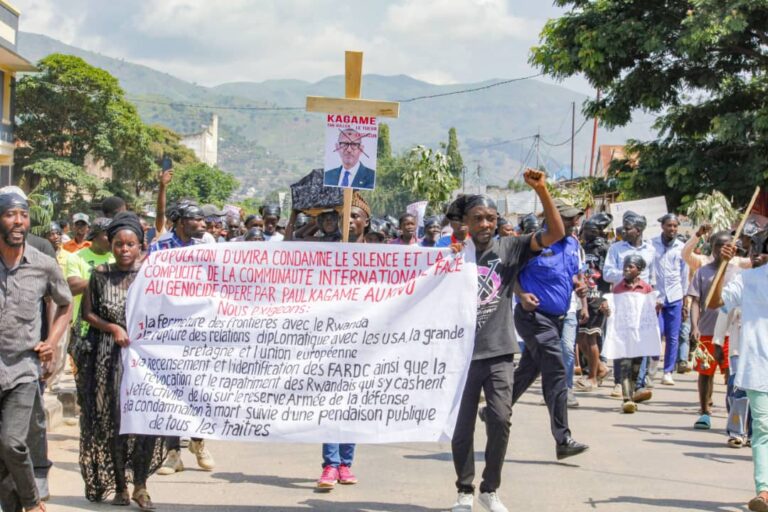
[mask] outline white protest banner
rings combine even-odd
[[[376,117],[372,116],[348,114],[327,114],[326,128],[324,168],[324,185],[327,186],[371,190],[375,188],[378,139],[378,127]]]
[[[612,313],[608,316],[602,354],[605,358],[611,360],[644,356],[659,356],[661,351],[661,340],[656,309],[656,293],[647,294],[627,292],[618,294],[606,294],[605,298]]]
[[[375,443],[448,440],[451,436],[473,348],[475,327],[477,272],[472,251],[455,255],[449,250],[383,245],[327,243],[237,243],[202,245],[151,253],[128,293],[127,324],[131,345],[123,351],[124,374],[121,386],[121,433],[187,436],[248,441]]]
[[[406,208],[407,213],[416,217],[417,221],[417,227],[423,227],[424,223],[424,219],[426,215],[426,209],[428,205],[428,201],[421,201],[409,204]]]
[[[646,217],[647,222],[647,226],[645,230],[646,236],[650,237],[661,233],[661,227],[658,219],[665,215],[668,211],[665,196],[659,196],[638,200],[612,203],[610,207],[613,218],[612,228],[615,229],[622,227],[623,223],[622,216],[628,211],[632,211]]]

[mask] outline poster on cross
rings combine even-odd
[[[153,253],[148,258],[128,294],[127,325],[131,345],[122,352],[124,371],[121,387],[121,433],[185,436],[246,441],[318,442],[364,442],[447,441],[451,436],[473,348],[476,311],[476,268],[471,254],[435,249],[357,244],[255,244],[243,242],[216,246],[202,245]]]

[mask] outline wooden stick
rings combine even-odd
[[[721,261],[717,272],[708,293],[705,303],[705,308],[710,309],[710,305],[713,299],[713,296],[719,282],[723,277],[728,264],[728,261]],[[750,202],[737,228],[734,239],[735,241],[740,237],[747,220],[752,211],[760,193],[760,187],[757,186]]]
[[[362,78],[363,52],[345,51],[345,97],[348,99],[359,99],[361,95]],[[341,222],[342,242],[349,242],[349,233],[353,195],[353,188],[345,188],[343,192],[343,206]]]
[[[343,242],[349,242],[349,236],[351,213],[352,201],[354,192],[352,188],[343,188],[343,200],[342,221],[343,223],[341,227],[342,237]]]

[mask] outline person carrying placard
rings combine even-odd
[[[632,293],[649,294],[653,292],[652,286],[641,278],[642,273],[647,267],[647,262],[639,254],[631,254],[624,257],[623,270],[624,279],[613,287],[613,294]],[[644,356],[618,359],[620,371],[620,381],[622,389],[622,396],[623,402],[622,409],[624,413],[630,414],[637,411],[636,401],[638,397],[637,381]],[[603,304],[603,310],[606,315],[613,313]]]
[[[487,404],[486,425],[485,467],[480,486],[479,503],[490,512],[507,512],[497,493],[501,480],[501,473],[509,439],[514,371],[514,357],[520,350],[515,338],[512,305],[513,290],[519,269],[538,252],[564,238],[565,231],[561,218],[547,189],[545,174],[529,168],[524,175],[525,182],[535,191],[544,209],[548,230],[525,236],[494,239],[498,216],[498,210],[493,200],[485,195],[459,196],[448,210],[448,219],[466,224],[475,251],[478,271],[478,308],[474,351],[460,405],[452,441],[452,451],[458,495],[451,512],[468,512],[472,510],[474,499],[475,456],[474,445],[475,417],[478,411],[480,392],[484,391]],[[457,244],[453,247],[458,251],[461,246]]]

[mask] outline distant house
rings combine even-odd
[[[611,163],[615,160],[623,160],[628,159],[633,162],[636,158],[632,156],[628,156],[626,150],[626,146],[622,145],[600,145],[599,147],[597,161],[595,167],[594,177],[607,177]]]
[[[200,161],[212,166],[217,165],[218,159],[218,116],[213,113],[210,125],[202,126],[202,131],[195,133],[182,136],[181,144],[192,150]]]
[[[20,11],[4,0],[0,0],[0,186],[5,186],[13,183],[14,150],[15,150],[13,127],[16,73],[35,71],[35,66],[17,53],[17,36]]]

